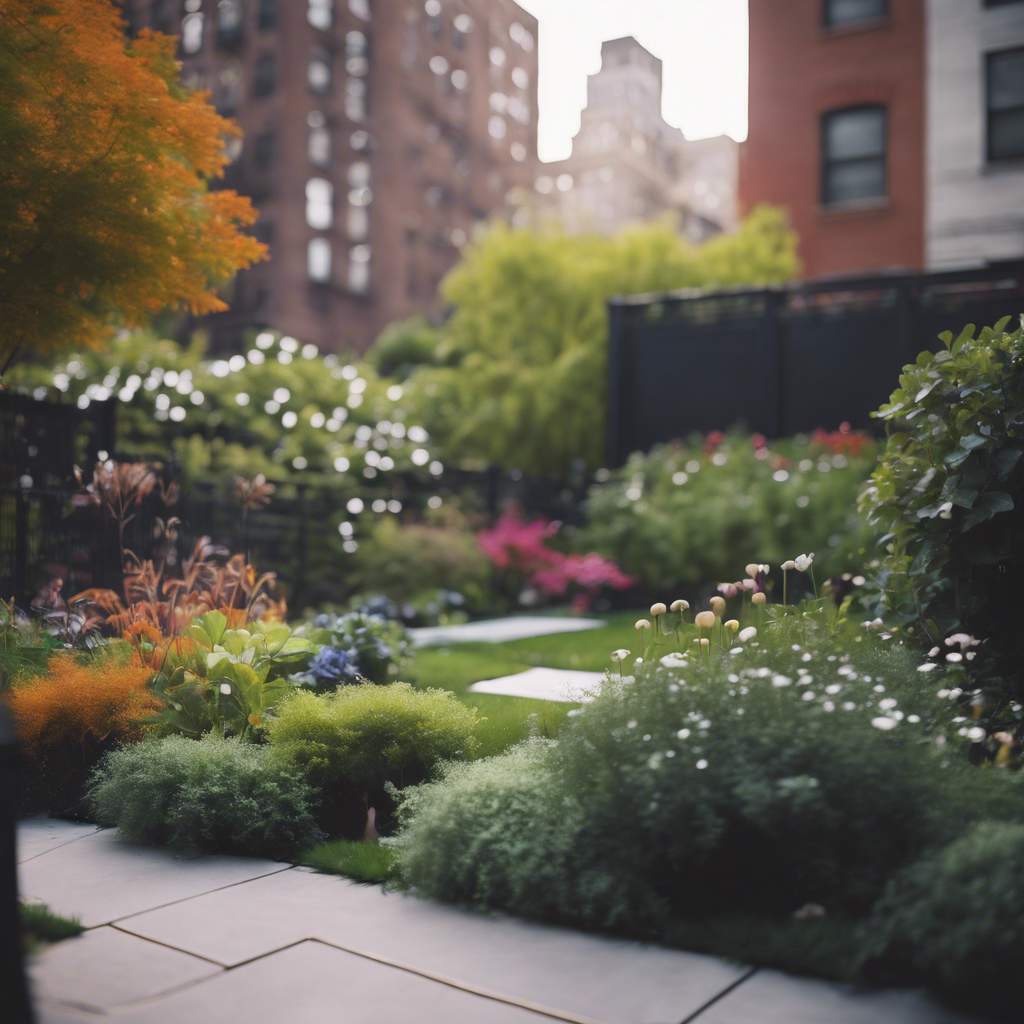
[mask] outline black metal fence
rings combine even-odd
[[[724,429],[739,423],[774,438],[847,422],[858,428],[872,428],[869,412],[884,402],[897,385],[900,369],[924,349],[936,349],[941,331],[958,332],[965,324],[990,325],[1005,316],[1024,313],[1024,262],[1011,262],[974,270],[926,274],[887,274],[816,281],[765,289],[678,293],[615,299],[610,304],[608,453],[611,464],[620,464],[630,452],[697,431]]]
[[[126,546],[144,559],[158,542],[159,520],[177,519],[175,548],[179,559],[186,557],[200,537],[207,536],[230,552],[247,552],[262,571],[275,571],[293,608],[343,599],[353,543],[363,541],[373,521],[388,516],[420,518],[428,510],[454,504],[484,524],[513,502],[531,514],[577,523],[589,476],[559,482],[490,470],[481,472],[447,469],[437,478],[427,471],[379,474],[373,480],[347,473],[330,484],[281,481],[267,506],[244,515],[232,492],[233,479],[188,485],[174,504],[165,508],[154,493],[141,505],[126,532]],[[77,463],[89,471],[98,457],[116,458],[115,423],[116,403],[108,403],[97,413],[93,402],[88,415],[71,406],[0,392],[0,442],[4,456],[0,487],[0,598],[28,607],[43,588],[60,578],[65,599],[91,587],[120,588],[121,559],[116,528],[94,508],[73,500],[78,488],[72,471]]]

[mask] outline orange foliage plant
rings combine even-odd
[[[0,373],[18,346],[46,351],[65,344],[95,348],[109,333],[112,315],[131,328],[166,306],[183,307],[199,315],[227,308],[214,291],[239,269],[265,257],[267,248],[242,230],[257,218],[249,199],[229,190],[211,191],[208,183],[224,174],[226,137],[240,134],[235,123],[218,115],[204,93],[189,93],[179,82],[174,39],[144,29],[134,41],[127,38],[118,8],[107,0],[0,0],[0,306],[4,311],[4,330],[0,338]]]
[[[18,735],[27,752],[34,755],[65,740],[76,746],[84,746],[90,736],[98,743],[111,736],[122,741],[140,739],[144,728],[140,720],[163,707],[163,702],[145,687],[153,669],[134,660],[126,665],[100,659],[85,663],[70,654],[61,654],[51,660],[43,676],[12,688],[4,695],[13,716]]]

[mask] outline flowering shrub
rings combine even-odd
[[[527,522],[522,517],[519,509],[513,506],[500,517],[491,528],[480,531],[477,535],[478,542],[495,567],[503,571],[513,584],[535,587],[547,597],[561,597],[574,587],[580,592],[574,605],[580,612],[585,610],[603,586],[623,590],[633,585],[636,580],[622,572],[612,561],[598,554],[567,554],[548,547],[544,541],[558,533],[561,524],[540,518]]]
[[[870,908],[892,873],[928,847],[957,835],[966,821],[1018,807],[1017,790],[1005,773],[979,773],[948,753],[966,740],[946,735],[951,703],[935,696],[935,682],[911,649],[849,627],[830,640],[835,623],[823,615],[789,616],[730,639],[713,626],[714,642],[695,657],[670,651],[661,661],[650,656],[629,675],[610,677],[550,743],[535,739],[505,756],[445,769],[444,778],[408,793],[401,803],[400,864],[403,881],[424,894],[592,926],[661,935],[673,920],[726,909],[790,914],[808,902],[861,914]],[[682,650],[692,647],[691,625]]]
[[[1024,637],[1019,624],[1020,581],[1024,568],[1024,533],[1020,509],[1024,496],[1024,327],[1006,331],[1008,318],[976,334],[971,324],[956,339],[948,332],[942,336],[945,347],[937,353],[923,352],[900,376],[900,386],[876,415],[886,422],[888,439],[878,467],[863,494],[861,509],[888,541],[878,580],[880,590],[877,610],[920,625],[933,641],[960,629],[988,640],[979,650],[975,666],[982,681],[1017,698],[1024,696],[1020,681],[1024,667]]]
[[[691,439],[685,444],[658,445],[647,454],[634,453],[625,465],[591,488],[586,504],[586,524],[571,541],[579,549],[592,549],[614,560],[624,572],[639,578],[651,591],[660,592],[705,581],[732,579],[733,566],[755,557],[776,566],[793,551],[812,549],[817,555],[821,578],[860,569],[873,553],[873,533],[856,509],[857,495],[874,462],[875,443],[857,434],[856,450],[833,452],[827,443],[801,438],[769,444],[763,437],[720,433]]]
[[[293,677],[293,681],[307,688],[322,691],[344,684],[366,681],[382,684],[393,681],[398,672],[408,645],[406,633],[400,623],[377,616],[355,612],[340,616],[324,612],[296,632],[322,647],[305,671]]]

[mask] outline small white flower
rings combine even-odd
[[[219,688],[221,693],[226,695],[231,693],[231,688],[230,684],[222,683]]]
[[[814,555],[813,553],[809,554],[800,554],[794,561],[795,568],[800,571],[803,572],[807,571],[813,563]]]
[[[889,709],[894,708],[897,704],[896,699],[890,697],[882,699],[879,703],[879,707],[883,709]]]
[[[949,696],[949,691],[948,687],[938,690],[936,696],[941,699],[947,699]]]
[[[982,642],[968,633],[956,633],[946,638],[945,642],[946,646],[959,646],[960,650],[962,651],[969,647],[977,646]]]
[[[750,626],[741,630],[738,635],[738,640],[743,643],[745,643],[751,640],[757,635],[757,631],[756,627]]]
[[[797,568],[796,562],[792,560],[788,560],[782,563],[781,568],[783,571],[796,570]]]
[[[650,614],[654,617],[658,617],[664,614],[666,614],[668,609],[664,603],[659,602],[654,604],[650,608]]]
[[[928,653],[928,657],[936,657],[940,652],[940,648],[936,646],[931,648]]]
[[[939,517],[945,519],[952,519],[952,511],[953,505],[951,501],[948,501],[939,506]]]
[[[963,655],[958,652],[951,652],[946,655],[946,662],[957,663],[963,661]]]
[[[660,660],[660,664],[667,669],[683,667],[688,663],[681,653],[675,652],[663,656]]]
[[[639,631],[640,630],[646,630],[651,628],[651,624],[649,620],[645,619],[638,619],[635,624],[635,629]]]
[[[689,609],[689,604],[687,601],[679,599],[672,602],[670,606],[670,610],[678,613]]]
[[[920,672],[930,672],[934,670],[938,667],[935,663],[925,663],[918,666],[917,669]]]
[[[986,737],[986,733],[984,729],[976,726],[968,730],[966,735],[968,739],[975,743],[982,742]]]
[[[611,659],[621,664],[624,660],[631,652],[624,649],[619,649],[611,653]]]
[[[677,731],[677,737],[684,740],[688,738],[691,734],[689,729],[684,728]]]
[[[886,731],[890,730],[896,727],[898,723],[896,720],[890,717],[877,717],[871,720],[872,726],[881,730]]]
[[[705,759],[701,759],[696,762],[696,768],[700,770],[705,769],[708,765],[708,761]]]

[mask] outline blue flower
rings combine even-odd
[[[322,647],[310,664],[308,672],[320,687],[357,682],[360,678],[356,661],[355,651],[334,647]]]

